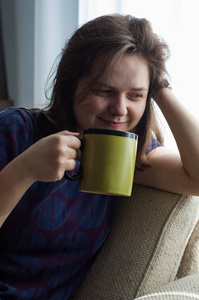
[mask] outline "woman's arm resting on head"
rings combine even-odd
[[[173,192],[184,194],[199,195],[199,123],[178,100],[170,89],[164,88],[158,91],[154,97],[154,99],[158,105],[168,123],[176,141],[179,150],[179,154],[172,153],[172,152],[164,147],[159,147],[147,155],[148,160],[151,166],[143,171],[137,171],[135,177],[135,182],[146,185],[151,186]]]

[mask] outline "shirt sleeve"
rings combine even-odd
[[[164,145],[155,139],[152,139],[150,145],[148,146],[146,151],[146,155],[150,152],[158,147],[160,147]]]

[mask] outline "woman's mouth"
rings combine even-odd
[[[103,119],[100,118],[100,119],[106,126],[107,127],[115,129],[122,127],[126,122],[119,122],[111,121]]]

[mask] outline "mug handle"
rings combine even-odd
[[[65,170],[64,177],[68,180],[73,181],[81,179],[83,176],[83,169],[81,165],[78,172],[78,173],[74,175],[70,175],[67,170],[66,172]],[[80,151],[83,151],[86,141],[84,138],[77,136],[77,137],[81,142]]]

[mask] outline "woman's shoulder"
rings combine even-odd
[[[34,109],[30,109],[19,107],[10,107],[0,112],[0,120],[6,122],[12,123],[13,121],[24,122],[24,121],[26,122],[32,120],[32,121],[36,119],[36,116],[38,112],[38,110]]]
[[[0,165],[3,166],[15,157],[21,153],[34,143],[40,138],[40,132],[38,127],[36,118],[37,112],[33,110],[34,111],[24,108],[18,108],[12,107],[0,112]]]
[[[0,112],[0,130],[4,132],[18,132],[16,131],[27,133],[30,131],[32,132],[36,130],[37,128],[37,118],[38,110],[34,110],[25,108],[10,107],[10,108]]]

